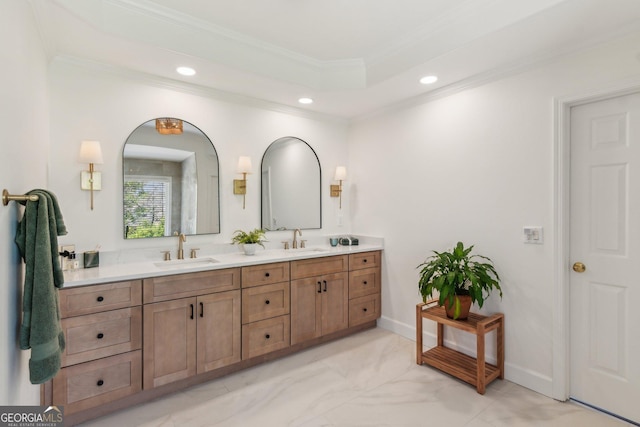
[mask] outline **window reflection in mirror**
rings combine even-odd
[[[191,123],[178,119],[173,119],[173,125],[168,134],[161,134],[155,121],[164,119],[155,119],[144,123],[134,130],[125,142],[123,153],[123,193],[124,239],[171,236],[176,232],[188,235],[219,233],[219,169],[217,153],[212,143],[206,135]],[[177,130],[177,123],[182,124],[182,131]]]
[[[262,159],[261,174],[261,182],[262,228],[266,230],[311,229],[321,228],[321,172],[319,160],[314,150],[303,140],[293,137],[283,137],[272,143],[267,149]]]

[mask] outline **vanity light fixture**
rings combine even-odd
[[[252,173],[252,166],[250,157],[244,156],[240,156],[238,161],[237,172],[243,175],[243,179],[234,179],[234,194],[243,195],[243,210],[246,206],[246,185],[247,181],[246,178],[247,174]]]
[[[171,118],[157,118],[156,121],[156,129],[161,135],[183,134],[183,121],[179,119]]]
[[[92,140],[83,140],[81,143],[79,159],[80,163],[89,163],[89,171],[81,171],[81,189],[91,191],[90,202],[91,211],[94,207],[93,191],[101,190],[101,173],[94,171],[94,164],[103,164],[103,157],[100,142]]]
[[[338,166],[335,173],[334,180],[339,181],[339,185],[332,184],[330,187],[330,197],[339,197],[340,199],[339,206],[341,210],[341,206],[342,184],[343,180],[346,180],[346,167],[342,166]]]

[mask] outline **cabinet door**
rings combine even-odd
[[[241,291],[236,290],[197,297],[197,374],[204,373],[240,361],[241,357]]]
[[[143,310],[144,340],[144,389],[149,389],[192,376],[196,374],[196,298],[186,298],[182,299],[145,305]]]
[[[344,272],[321,277],[322,291],[322,301],[321,322],[322,336],[348,327],[349,319],[348,308],[349,310],[348,291],[348,273]]]
[[[320,279],[314,278],[302,279],[291,281],[291,345],[318,337],[322,335],[321,322],[321,308],[322,300],[321,296],[322,292]]]

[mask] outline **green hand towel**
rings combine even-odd
[[[58,288],[61,288],[64,282],[63,272],[59,264],[57,236],[67,234],[57,200],[53,194],[45,190],[33,190],[27,194],[39,196],[38,201],[21,202],[26,205],[23,217],[19,224],[15,240],[26,266],[23,299],[23,316],[20,331],[20,349],[31,349],[30,368],[30,381],[34,384],[41,384],[53,378],[60,368],[62,352],[66,346],[61,326],[58,299]]]

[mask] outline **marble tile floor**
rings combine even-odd
[[[363,333],[319,346],[285,358],[258,366],[83,424],[88,427],[136,426],[155,427],[189,426],[264,427],[294,426],[298,427],[403,426],[489,427],[494,426],[554,426],[609,427],[630,425],[619,420],[570,402],[559,402],[505,380],[497,380],[488,386],[485,396],[477,394],[474,387],[427,366],[418,366],[415,362],[415,342],[377,327]]]

